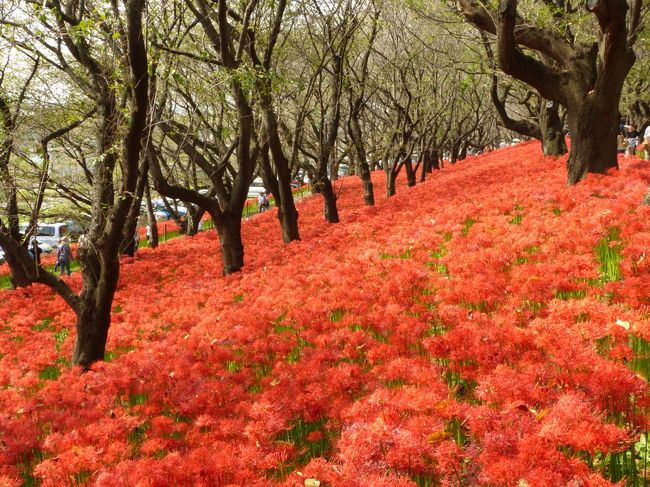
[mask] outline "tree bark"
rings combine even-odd
[[[539,127],[541,134],[542,147],[544,155],[549,156],[559,156],[564,155],[567,151],[567,147],[563,131],[562,121],[559,115],[559,104],[550,100],[546,100],[542,99],[540,104],[539,119]]]
[[[199,229],[201,225],[201,220],[206,211],[203,207],[197,206],[188,205],[187,212],[186,222],[187,228],[186,232],[188,236],[193,236],[198,234]]]
[[[334,190],[330,180],[325,176],[319,183],[321,189],[321,193],[324,199],[324,212],[325,218],[328,223],[339,223],[339,217]]]
[[[571,134],[571,151],[567,162],[568,184],[572,185],[582,180],[589,173],[606,173],[609,169],[618,168],[617,155],[617,135],[619,119],[618,104],[618,97],[610,93],[594,93],[588,96],[578,109],[568,110],[568,121]]]
[[[408,187],[412,187],[416,185],[416,176],[410,157],[404,162],[404,164],[406,171],[407,183]]]
[[[32,281],[27,273],[19,263],[14,257],[14,256],[8,253],[5,253],[5,258],[10,270],[10,281],[14,289],[26,287],[32,284]]]
[[[278,217],[281,229],[283,242],[288,243],[300,239],[298,223],[298,212],[295,206],[291,184],[291,175],[289,169],[289,162],[283,150],[278,128],[277,117],[269,104],[264,110],[264,124],[268,138],[269,149],[273,158],[278,185],[276,196],[278,200]]]
[[[77,320],[76,327],[77,332],[72,359],[73,363],[88,369],[92,363],[103,360],[111,321],[111,307],[119,276],[120,267],[117,255],[111,260],[99,255],[95,247],[86,248],[83,267],[84,271],[84,285],[81,295],[81,304],[76,311]]]
[[[141,210],[141,204],[145,189],[146,184],[148,177],[148,159],[143,157],[142,166],[129,212],[127,216],[124,228],[121,246],[121,252],[126,255],[133,257],[137,251],[135,238],[135,234],[138,230],[139,217]]]
[[[450,164],[454,164],[458,161],[459,157],[460,147],[458,142],[454,141],[451,146],[450,155]]]
[[[420,178],[420,183],[426,182],[426,176],[428,172],[431,172],[429,168],[431,163],[431,153],[429,149],[425,148],[420,156],[421,160],[420,163],[421,167]]]
[[[364,201],[365,205],[370,206],[375,204],[373,184],[371,178],[371,172],[367,160],[367,155],[358,113],[361,110],[362,100],[357,98],[353,104],[348,122],[348,134],[353,146],[354,159],[356,160],[357,171],[362,182]]]
[[[397,172],[391,170],[387,170],[386,173],[387,180],[386,187],[386,195],[388,199],[396,194],[396,184]]]
[[[223,275],[228,275],[239,271],[243,268],[244,262],[244,249],[241,234],[241,223],[242,219],[241,214],[233,214],[229,212],[223,212],[220,218],[215,223],[219,237],[223,263]]]

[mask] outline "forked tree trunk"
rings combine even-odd
[[[373,183],[372,182],[370,169],[366,159],[367,157],[361,126],[358,119],[358,115],[353,109],[348,122],[348,133],[352,142],[355,157],[357,164],[357,170],[363,186],[364,202],[366,205],[371,206],[375,204]]]
[[[262,121],[267,140],[263,147],[267,144],[272,156],[275,167],[275,175],[271,169],[266,146],[261,150],[262,162],[262,168],[269,183],[274,183],[270,189],[275,197],[278,208],[278,219],[280,224],[283,242],[288,243],[300,239],[298,223],[298,212],[295,206],[291,184],[291,173],[289,167],[289,161],[284,152],[279,132],[278,120],[273,101],[271,75],[272,55],[282,29],[282,22],[288,1],[281,0],[277,3],[273,23],[273,27],[270,33],[265,51],[261,59],[256,50],[255,42],[250,42],[247,46],[248,52],[254,64],[262,69],[268,76],[259,76],[256,80],[256,85],[262,110]]]
[[[270,98],[263,97],[262,103],[263,107],[263,119],[265,131],[268,138],[268,148],[272,156],[275,168],[275,176],[271,169],[266,150],[260,151],[263,158],[263,168],[269,181],[273,179],[276,183],[272,193],[276,196],[278,209],[278,219],[280,224],[283,243],[289,243],[296,240],[300,240],[298,221],[298,212],[296,208],[291,185],[291,174],[289,168],[289,162],[284,152],[280,138],[277,116],[273,110]]]
[[[237,214],[233,214],[229,212],[223,212],[220,219],[215,221],[215,223],[219,237],[223,263],[223,275],[228,275],[239,271],[243,268],[244,262],[244,249],[241,234],[241,213]]]
[[[188,236],[192,236],[197,235],[201,224],[201,220],[206,211],[205,209],[199,206],[188,206],[188,208],[186,220],[187,230],[186,232]]]
[[[278,213],[278,218],[280,223],[283,242],[289,243],[300,239],[298,223],[298,212],[296,208],[291,187],[291,175],[289,169],[289,162],[284,153],[278,131],[277,120],[274,113],[268,113],[267,128],[271,130],[273,134],[269,138],[269,146],[275,165],[278,183],[279,208]]]

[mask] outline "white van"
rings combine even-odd
[[[68,223],[42,223],[38,225],[38,230],[36,233],[36,238],[39,243],[44,244],[48,244],[55,248],[58,244],[59,240],[64,237],[69,235]],[[20,225],[21,233],[25,233],[27,229],[27,224]]]

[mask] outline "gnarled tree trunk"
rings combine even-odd
[[[370,168],[366,160],[367,156],[358,113],[363,100],[357,100],[352,108],[348,122],[348,134],[353,146],[354,159],[356,162],[357,170],[362,183],[365,204],[371,206],[375,204],[373,182],[372,184]]]
[[[505,72],[535,88],[544,98],[560,103],[566,108],[571,140],[571,151],[567,164],[567,184],[575,184],[589,173],[604,173],[617,166],[618,106],[624,81],[636,59],[632,47],[638,36],[641,17],[642,0],[587,0],[584,5],[594,16],[597,23],[598,43],[577,43],[571,35],[563,36],[556,31],[535,25],[518,15],[517,0],[500,0],[498,11],[491,11],[484,3],[473,0],[460,0],[460,6],[466,18],[480,29],[496,35],[499,67]],[[562,16],[564,11],[558,8],[557,15]]]
[[[588,94],[581,105],[569,111],[568,116],[569,127],[571,134],[571,152],[567,162],[568,184],[575,184],[584,178],[587,173],[606,173],[609,169],[618,168],[617,155],[617,136],[619,119],[618,104],[619,97],[610,92]]]

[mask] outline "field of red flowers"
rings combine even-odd
[[[84,374],[68,365],[74,338],[74,318],[63,302],[44,287],[0,292],[0,485],[197,486],[354,486],[467,485],[558,486],[643,485],[650,475],[647,441],[650,320],[650,208],[638,205],[650,184],[650,162],[621,159],[621,171],[608,176],[592,176],[575,187],[565,187],[565,160],[541,158],[538,143],[527,143],[470,159],[433,174],[427,182],[408,189],[402,181],[397,196],[365,208],[357,177],[336,182],[342,224],[324,225],[320,196],[299,203],[302,241],[283,246],[273,210],[243,224],[247,267],[238,275],[222,277],[215,231],[173,240],[156,250],[142,249],[135,260],[125,260],[115,304],[106,360]],[[377,194],[383,189],[383,174],[376,173]],[[73,285],[80,286],[80,275],[71,276]]]

